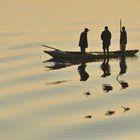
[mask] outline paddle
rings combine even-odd
[[[48,48],[53,49],[57,51],[59,51],[63,53],[67,53],[63,51],[52,47],[45,45],[41,45]]]

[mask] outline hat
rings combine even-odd
[[[85,31],[91,31],[87,28],[85,28]]]

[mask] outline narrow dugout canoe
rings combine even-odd
[[[85,60],[98,59],[102,59],[106,57],[112,58],[116,58],[121,56],[122,54],[122,52],[120,51],[111,51],[109,54],[109,55],[104,56],[103,52],[90,52],[83,54],[80,53],[82,52],[66,51],[60,51],[56,50],[52,51],[46,51],[45,49],[44,53],[46,53],[50,55],[52,57],[56,59],[66,59]],[[140,51],[138,50],[126,50],[125,54],[122,55],[129,56],[135,56],[136,53]]]

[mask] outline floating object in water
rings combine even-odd
[[[87,116],[84,117],[86,118],[92,118],[92,116],[91,115],[87,115]]]
[[[124,112],[131,110],[129,109],[131,108],[127,107],[122,106],[122,107],[124,110]]]
[[[115,112],[115,111],[108,110],[105,114],[106,116],[110,116],[116,113]]]
[[[87,96],[91,95],[91,93],[89,92],[85,92],[86,97]]]
[[[103,90],[106,92],[108,92],[114,89],[113,88],[110,84],[103,84]]]

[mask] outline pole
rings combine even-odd
[[[122,31],[122,20],[120,18],[120,31]]]
[[[122,20],[120,18],[120,39],[121,37],[122,25]],[[121,49],[121,43],[120,45],[120,51]]]

